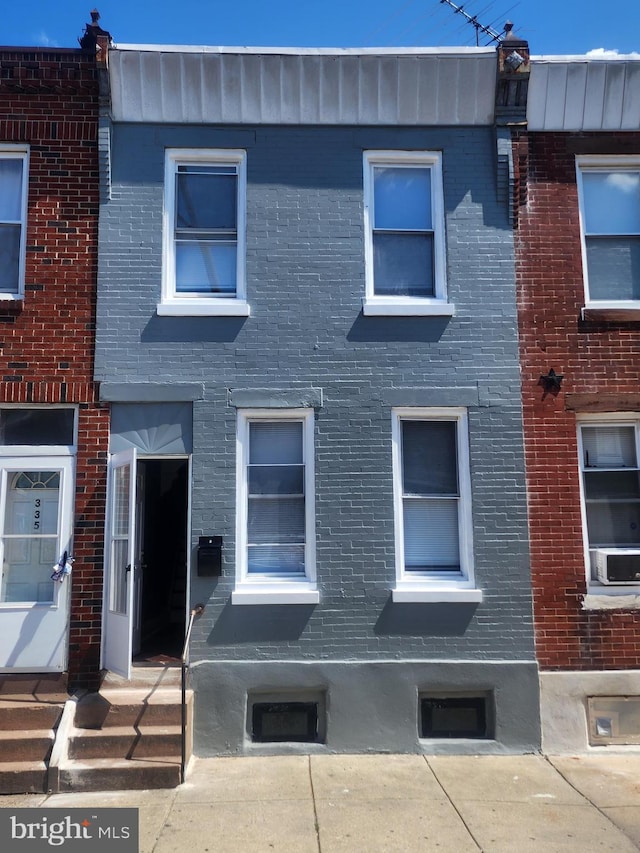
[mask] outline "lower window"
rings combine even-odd
[[[487,696],[458,696],[423,696],[420,700],[420,737],[425,738],[472,738],[483,739],[493,737],[491,715]]]
[[[580,453],[583,507],[590,567],[590,579],[605,585],[623,586],[640,584],[640,497],[639,432],[640,420],[590,420],[580,424]]]
[[[258,702],[253,705],[252,712],[252,741],[257,742],[318,742],[318,707],[316,702]]]
[[[398,584],[423,582],[468,583],[472,580],[472,556],[467,424],[466,412],[458,409],[427,410],[395,410],[393,426],[397,577]]]
[[[258,591],[271,591],[276,587],[291,589],[301,585],[310,586],[315,580],[315,564],[313,425],[313,410],[284,410],[274,412],[260,410],[239,412],[237,452],[238,481],[237,550],[237,586],[252,586]]]

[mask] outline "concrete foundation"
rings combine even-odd
[[[191,686],[195,692],[195,754],[202,757],[226,754],[304,753],[362,753],[489,754],[534,752],[540,750],[540,732],[537,665],[533,662],[413,661],[343,661],[337,662],[265,661],[205,661],[195,664],[191,671]],[[308,701],[320,696],[319,713],[326,718],[320,721],[318,743],[252,743],[249,710],[253,701],[262,697],[270,701]],[[485,738],[420,738],[420,697],[433,696],[486,696],[487,715],[490,719],[490,736]]]
[[[558,672],[544,672],[540,674],[542,737],[543,751],[548,754],[599,752],[605,750],[640,751],[640,746],[589,746],[587,699],[592,696],[627,696],[640,695],[640,670],[622,671]]]

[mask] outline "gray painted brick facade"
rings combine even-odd
[[[113,129],[111,198],[102,208],[96,367],[96,380],[107,383],[204,383],[204,396],[193,403],[192,543],[203,533],[224,536],[222,578],[199,578],[191,571],[191,602],[206,601],[206,611],[194,627],[191,661],[389,661],[503,661],[535,668],[529,572],[512,238],[506,201],[498,202],[492,128],[238,127],[115,125]],[[232,403],[270,392],[315,402],[316,530],[319,605],[234,606],[230,598],[234,582],[236,408]],[[391,446],[391,406],[468,406],[476,582],[485,595],[481,604],[393,604],[389,592],[395,580]],[[161,283],[164,147],[246,148],[247,154],[247,292],[251,317],[157,317]],[[360,308],[364,292],[363,149],[442,150],[446,221],[448,291],[457,311],[454,317],[364,317]],[[537,706],[535,679],[529,678],[525,701]]]

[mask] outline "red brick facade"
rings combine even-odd
[[[533,585],[538,659],[543,670],[640,668],[640,610],[584,610],[581,603],[586,591],[584,551],[580,502],[576,412],[640,410],[640,316],[622,321],[613,315],[580,319],[584,300],[575,156],[579,154],[640,154],[640,133],[612,134],[524,133],[516,139],[516,236],[519,321]],[[539,380],[551,369],[565,376],[559,393],[545,392]]]
[[[104,516],[108,438],[108,411],[99,405],[93,375],[99,196],[98,151],[98,82],[95,57],[77,50],[42,50],[30,49],[0,49],[0,143],[28,143],[29,159],[26,271],[24,300],[0,303],[0,402],[23,403],[73,403],[79,407],[73,546],[75,561],[73,572],[69,648],[69,678],[71,685],[95,686],[99,675],[102,592]]]

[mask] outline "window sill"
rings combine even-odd
[[[587,593],[582,600],[582,610],[640,610],[640,585],[627,585],[614,587],[594,586],[589,587]]]
[[[391,299],[375,298],[363,299],[363,315],[368,316],[440,316],[449,317],[455,315],[455,305],[443,301],[414,298],[395,298]]]
[[[232,605],[315,604],[319,604],[319,591],[303,583],[298,585],[289,583],[280,588],[273,584],[246,584],[233,590],[231,600]]]
[[[15,302],[20,303],[24,301],[24,297],[22,294],[18,294],[9,292],[0,292],[0,301],[9,302]]]
[[[391,590],[392,594],[392,600],[396,603],[479,603],[483,600],[482,590],[473,588],[464,588],[451,586],[444,588],[429,588],[424,586],[408,588],[398,587]]]
[[[631,302],[627,303],[604,303],[600,304],[594,303],[584,306],[581,310],[581,318],[583,321],[600,322],[636,322],[640,321],[640,302]]]
[[[158,316],[229,316],[248,317],[250,313],[250,306],[246,301],[231,299],[189,299],[175,300],[159,303],[156,310]]]

